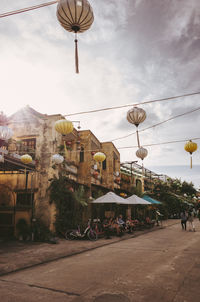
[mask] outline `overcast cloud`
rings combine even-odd
[[[196,0],[100,0],[90,0],[94,12],[95,20],[90,30],[79,36],[79,49],[80,75],[74,74],[74,36],[63,29],[59,24],[56,18],[56,5],[18,15],[0,19],[0,58],[1,106],[0,110],[9,115],[28,104],[36,110],[42,113],[52,114],[59,113],[64,114],[101,108],[135,103],[150,99],[156,99],[200,91],[199,79],[200,45],[200,2]],[[126,113],[129,108],[98,113],[78,116],[72,118],[81,120],[82,129],[89,129],[102,141],[108,141],[135,131],[135,127],[126,121]],[[140,137],[142,145],[199,137],[200,121],[198,112],[176,119],[150,130],[141,132]],[[193,96],[187,98],[141,106],[146,110],[147,119],[139,128],[144,128],[200,106],[200,96]],[[149,154],[143,163],[148,167],[160,165],[188,165],[189,170],[189,155],[184,150],[184,143],[148,147]],[[41,0],[0,0],[0,13],[46,2]],[[120,149],[121,161],[136,160],[135,149]],[[136,146],[136,136],[132,135],[126,139],[115,141],[117,147]],[[191,170],[187,179],[194,180],[196,186],[199,186],[196,175]],[[194,165],[200,164],[199,149],[193,156]],[[184,171],[178,172],[176,167],[177,177],[184,177]]]

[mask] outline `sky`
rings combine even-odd
[[[80,74],[75,74],[74,57],[74,35],[61,27],[56,17],[56,4],[29,12],[0,19],[0,72],[1,94],[0,110],[8,116],[27,105],[44,114],[54,114],[58,113],[66,115],[71,113],[144,102],[145,101],[186,94],[200,91],[199,77],[200,47],[200,0],[100,0],[90,0],[94,15],[94,22],[89,30],[78,35],[79,45],[79,62]],[[68,119],[81,121],[82,130],[90,129],[100,141],[112,141],[117,148],[133,146],[135,148],[119,149],[122,162],[140,160],[135,156],[137,142],[135,134],[125,139],[113,140],[135,132],[135,127],[126,120],[127,111],[132,107],[127,107],[120,109],[68,117]],[[162,173],[183,180],[192,181],[196,187],[200,187],[200,179],[198,172],[200,161],[200,149],[193,153],[193,170],[189,166],[190,160],[189,155],[184,149],[184,143],[169,144],[147,147],[148,155],[144,161],[144,166],[158,173]],[[200,127],[199,111],[189,114],[140,133],[140,145],[155,144],[180,140],[187,140],[200,137],[199,132]],[[139,125],[139,130],[163,121],[174,116],[200,107],[200,95],[163,102],[159,102],[140,106],[146,113],[147,117],[145,121]],[[0,0],[0,14],[9,11],[47,2],[47,0]]]

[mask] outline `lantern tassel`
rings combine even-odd
[[[190,167],[192,170],[192,155],[190,158]]]
[[[139,138],[138,127],[136,131],[137,135],[137,140],[138,146],[140,149],[140,143]]]
[[[77,35],[75,35],[75,41],[74,39],[75,43],[75,61],[76,73],[79,73],[79,67],[78,52],[78,42]]]
[[[65,159],[67,159],[67,152],[68,154],[66,146],[66,141],[64,141],[64,149],[65,155]]]

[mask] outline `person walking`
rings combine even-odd
[[[195,232],[194,216],[194,212],[193,211],[189,211],[188,215],[189,227],[189,231],[194,231]]]
[[[181,218],[181,222],[182,230],[186,230],[187,226],[186,223],[187,225],[187,215],[186,211],[182,211],[184,212],[181,212],[180,217]]]

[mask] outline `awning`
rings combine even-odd
[[[142,198],[147,201],[151,203],[152,204],[162,204],[162,203],[154,199],[147,195],[144,195]]]
[[[108,193],[100,197],[95,200],[94,200],[90,203],[97,204],[105,204],[109,203],[122,204],[124,203],[124,199],[121,197],[112,192],[108,192]]]
[[[148,201],[144,200],[144,199],[137,196],[137,195],[133,195],[129,197],[125,199],[125,200],[124,204],[135,205],[149,205],[152,204]]]

